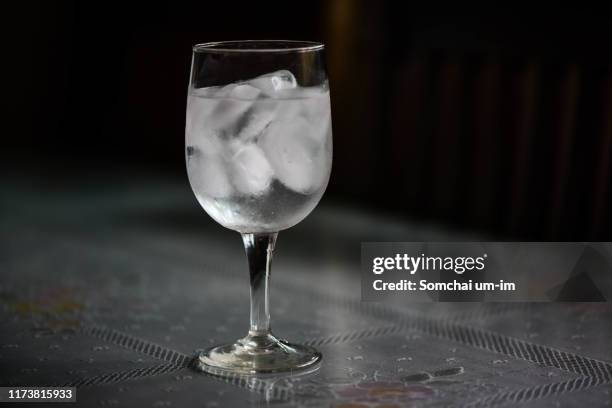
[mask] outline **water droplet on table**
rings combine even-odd
[[[4,348],[18,348],[21,347],[17,344],[5,344],[1,347]]]
[[[428,381],[433,378],[429,373],[424,372],[422,373],[418,373],[409,375],[401,378],[402,381],[407,382],[423,382]]]
[[[464,367],[460,366],[456,367],[434,371],[432,374],[435,377],[441,377],[457,375],[464,373]]]

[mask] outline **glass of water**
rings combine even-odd
[[[250,374],[294,371],[312,367],[321,360],[321,354],[311,347],[289,343],[273,335],[270,328],[269,301],[270,264],[278,232],[296,225],[314,209],[325,191],[330,175],[332,160],[332,137],[329,90],[325,67],[324,45],[312,42],[276,41],[232,41],[200,44],[193,47],[186,122],[186,163],[190,184],[200,204],[210,216],[220,224],[241,234],[247,255],[250,275],[250,326],[247,336],[233,343],[217,346],[199,354],[199,367],[205,371],[221,375],[231,373]]]

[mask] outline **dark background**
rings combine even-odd
[[[612,17],[603,10],[559,7],[540,13],[530,9],[452,10],[441,6],[422,9],[400,2],[334,0],[305,2],[114,2],[24,2],[5,11],[3,58],[3,111],[6,117],[3,135],[3,171],[7,179],[49,189],[69,184],[85,191],[96,188],[96,180],[138,183],[138,174],[164,175],[186,184],[184,165],[184,119],[191,46],[201,42],[236,39],[297,39],[322,41],[326,44],[333,110],[334,162],[332,177],[325,199],[342,205],[483,232],[502,239],[543,240],[612,240],[611,194],[612,118]]]

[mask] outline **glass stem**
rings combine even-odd
[[[260,336],[270,334],[269,293],[270,268],[277,235],[277,233],[244,233],[242,236],[249,265],[250,281],[250,325],[249,336]]]

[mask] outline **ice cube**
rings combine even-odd
[[[316,96],[298,100],[301,108],[301,114],[312,124],[312,131],[309,135],[322,144],[326,141],[331,125],[331,115],[329,93],[324,93]]]
[[[220,156],[203,151],[199,146],[187,146],[187,167],[190,184],[197,196],[208,196],[214,198],[220,198],[229,196],[232,192],[232,188]]]
[[[238,85],[236,83],[232,83],[227,85],[221,86],[212,86],[201,88],[196,88],[192,89],[191,94],[195,96],[210,98],[217,98],[228,97],[233,89]]]
[[[327,168],[326,164],[325,145],[318,142],[310,136],[313,131],[311,124],[304,118],[299,117],[278,118],[270,124],[262,136],[259,142],[273,170],[275,177],[288,188],[297,192],[306,194],[314,192],[323,183]]]
[[[246,81],[249,84],[257,88],[265,94],[269,96],[274,96],[279,92],[293,89],[297,87],[297,81],[291,72],[287,70],[280,70],[268,74],[262,75],[253,79]]]
[[[274,174],[271,166],[261,149],[255,143],[243,143],[237,140],[232,140],[229,147],[233,153],[227,162],[231,168],[231,179],[234,186],[240,193],[248,195],[260,195],[268,188],[272,180]]]
[[[238,84],[232,83],[227,85],[219,87],[211,87],[211,90],[215,90],[214,94],[212,96],[217,98],[224,97],[228,97],[237,85]]]
[[[248,84],[238,84],[233,87],[229,93],[229,97],[241,99],[252,100],[257,99],[261,95],[262,91],[256,87]]]
[[[205,92],[202,88],[188,97],[186,132],[188,140],[196,138],[209,137],[213,135],[224,137],[234,136],[238,133],[237,126],[244,121],[244,116],[253,105],[253,100],[229,97],[231,93],[236,91],[239,86],[235,84],[232,84],[221,88],[213,86],[214,90],[206,88]],[[260,93],[256,88],[248,86],[251,90],[251,96],[253,91]]]
[[[222,87],[216,86],[210,86],[212,87],[192,88],[190,89],[189,94],[193,96],[202,97],[213,97],[218,93],[221,88]]]
[[[249,109],[252,107],[253,101],[237,99],[223,98],[225,99],[212,99],[211,101],[215,103],[215,107],[205,119],[203,124],[208,133],[213,133],[220,137],[227,138],[238,134],[240,124],[245,121],[244,115],[248,113]]]
[[[256,142],[257,138],[261,135],[270,124],[275,116],[275,110],[271,109],[263,109],[259,106],[256,105],[247,116],[246,123],[238,133],[238,137],[241,142]]]
[[[317,91],[311,88],[298,88],[292,91],[292,99],[289,101],[284,101],[278,105],[276,116],[282,118],[290,118],[299,116],[307,120],[311,125],[311,129],[309,136],[320,143],[325,143],[328,137],[331,125],[331,119],[329,93],[319,90]]]
[[[187,102],[186,131],[186,139],[188,143],[194,143],[194,140],[198,139],[206,131],[205,124],[205,120],[211,113],[215,106],[216,105],[210,103],[208,99],[203,98],[190,95]]]
[[[196,147],[201,154],[208,156],[216,155],[217,156],[223,153],[224,148],[222,140],[217,136],[212,134],[204,137],[197,137],[187,142],[195,147]]]

